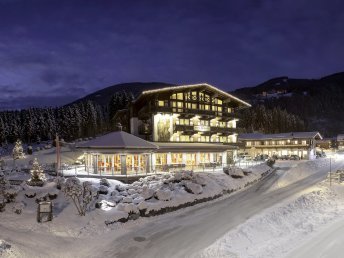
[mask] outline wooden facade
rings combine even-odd
[[[236,122],[238,121],[238,110],[250,106],[249,104],[239,99],[208,84],[197,84],[164,88],[155,90],[145,91],[130,105],[126,114],[130,113],[128,122],[128,116],[124,119],[124,110],[115,115],[115,121],[121,123],[130,124],[130,128],[129,132],[144,139],[156,142],[194,142],[235,143],[237,132]]]

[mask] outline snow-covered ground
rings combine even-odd
[[[323,181],[292,196],[281,203],[271,207],[256,215],[227,233],[207,248],[193,255],[193,257],[282,257],[341,257],[344,250],[342,245],[344,238],[338,239],[335,233],[339,232],[336,227],[344,227],[344,185],[335,184],[330,187],[328,181]],[[271,188],[270,191],[290,185],[297,181],[312,175],[320,169],[329,166],[329,159],[320,159],[313,161],[308,161],[300,163],[290,169],[279,178]],[[277,164],[283,168],[287,163]],[[331,241],[328,235],[332,235]],[[336,248],[333,247],[336,242]],[[327,240],[326,244],[323,243]]]
[[[70,242],[78,241],[79,245],[88,247],[93,244],[93,238],[97,237],[99,242],[106,243],[101,235],[111,232],[118,238],[121,230],[116,230],[122,223],[115,223],[121,219],[125,221],[135,215],[136,220],[140,215],[149,216],[167,212],[192,205],[219,197],[226,193],[238,190],[260,179],[266,172],[272,170],[267,165],[261,164],[244,172],[240,169],[232,170],[229,175],[222,173],[193,173],[188,171],[170,174],[150,176],[132,184],[127,185],[115,180],[108,180],[109,185],[100,184],[100,179],[88,178],[82,178],[81,181],[90,181],[94,188],[105,193],[99,195],[98,201],[101,205],[100,209],[95,209],[95,201],[85,216],[79,216],[71,201],[66,199],[62,192],[56,188],[56,182],[47,182],[44,187],[32,187],[27,185],[13,186],[11,190],[18,194],[15,203],[6,203],[6,210],[0,213],[0,254],[5,257],[61,257],[61,253],[66,257],[81,257],[82,251],[78,251],[76,246],[71,247]],[[39,223],[36,220],[37,200],[44,197],[57,195],[57,199],[52,199],[54,214],[53,222]],[[21,210],[20,215],[14,212],[18,206]],[[138,219],[138,223],[142,223],[143,219]],[[15,177],[15,172],[10,176]],[[68,246],[68,250],[63,248]]]
[[[230,172],[240,177],[235,179],[222,173],[182,173],[149,177],[129,186],[114,180],[109,180],[108,194],[100,194],[99,201],[103,200],[101,209],[92,208],[85,216],[79,216],[74,206],[57,190],[54,182],[49,183],[39,190],[28,186],[18,194],[17,202],[22,203],[23,209],[22,214],[13,213],[14,204],[7,204],[5,212],[0,213],[0,256],[11,257],[168,257],[281,257],[289,254],[308,239],[313,239],[317,233],[326,228],[344,214],[344,205],[340,201],[343,192],[341,186],[329,189],[327,183],[316,184],[324,179],[328,170],[328,158],[314,161],[286,161],[275,164],[281,169],[274,174],[248,188],[192,207],[185,208],[172,212],[177,207],[186,207],[185,203],[192,204],[202,199],[209,200],[224,193],[242,188],[249,183],[258,180],[268,168],[264,165],[259,166],[244,175],[242,170]],[[27,198],[24,194],[34,192],[39,196],[58,193],[58,197],[54,201],[54,218],[52,222],[36,223],[36,207],[35,198]],[[159,210],[168,213],[153,217],[143,217],[123,223],[104,224],[104,222],[114,222],[119,219],[126,219],[134,214],[145,216],[159,214]],[[80,179],[91,181],[94,187],[100,188],[99,179]],[[333,164],[333,170],[344,165],[342,160]]]

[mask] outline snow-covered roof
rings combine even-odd
[[[158,149],[158,146],[152,143],[142,139],[138,137],[123,131],[116,131],[96,138],[87,142],[77,144],[76,148],[101,149],[133,149],[131,150],[137,149],[154,150]]]
[[[287,132],[289,133],[270,134],[254,133],[244,134],[240,134],[238,137],[239,140],[263,140],[282,139],[306,139],[315,138],[322,139],[322,137],[319,132]]]
[[[248,107],[252,107],[250,106],[252,105],[232,95],[213,86],[209,84],[205,83],[201,83],[199,84],[182,85],[178,86],[172,86],[159,89],[150,90],[144,91],[142,93],[138,98],[138,100],[141,96],[154,93],[164,92],[174,90],[184,90],[188,88],[194,88],[205,87],[209,89],[225,96],[232,99],[237,101],[243,104]]]
[[[339,134],[337,137],[337,141],[344,141],[344,134]]]

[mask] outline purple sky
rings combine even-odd
[[[60,105],[97,90],[117,83],[139,81],[159,81],[179,84],[207,82],[226,90],[232,90],[239,87],[255,85],[276,76],[287,76],[299,78],[317,78],[336,72],[344,71],[344,2],[340,0],[323,1],[313,0],[284,1],[272,0],[261,1],[217,0],[130,1],[104,0],[0,0],[0,108],[18,108],[30,106]]]

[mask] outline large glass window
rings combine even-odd
[[[171,158],[172,164],[182,164],[183,159],[182,158],[182,153],[171,153]]]
[[[210,153],[200,153],[200,163],[210,163]]]
[[[158,154],[159,153],[155,154],[156,158],[156,165],[166,165],[167,163],[167,154],[164,153]]]
[[[194,153],[187,153],[186,156],[186,164],[190,166],[195,165],[196,165],[196,154]]]

